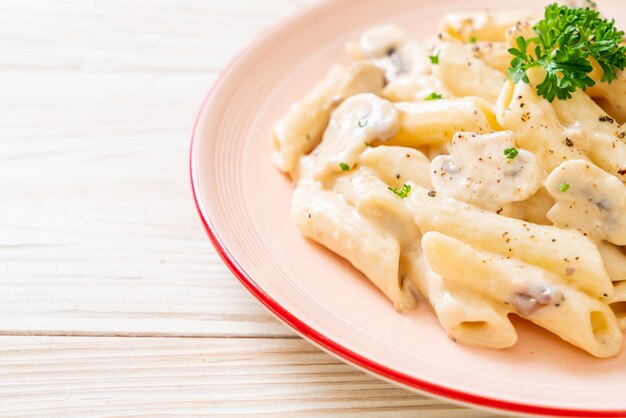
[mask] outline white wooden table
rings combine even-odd
[[[482,417],[488,415],[410,393],[357,371],[308,344],[271,316],[235,279],[213,250],[196,215],[188,179],[188,145],[194,117],[207,90],[234,54],[261,30],[310,0],[0,0],[0,416],[118,416],[259,414],[454,417]]]

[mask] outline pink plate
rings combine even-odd
[[[277,316],[309,340],[346,361],[403,386],[459,402],[509,412],[558,416],[582,416],[609,417],[626,416],[626,352],[614,359],[598,360],[562,342],[557,338],[531,325],[518,323],[519,341],[515,348],[499,351],[470,348],[454,343],[446,337],[433,314],[425,306],[405,315],[397,314],[384,296],[348,263],[321,247],[302,238],[290,221],[290,200],[292,185],[270,163],[269,132],[273,121],[317,82],[333,62],[347,62],[342,46],[367,27],[384,22],[397,23],[415,36],[433,35],[438,20],[446,12],[467,10],[471,3],[463,0],[334,0],[320,3],[297,15],[263,36],[237,58],[223,75],[205,101],[195,126],[191,150],[192,185],[199,213],[212,241],[228,265],[247,288]],[[520,8],[520,2],[496,0],[471,1],[472,10]],[[612,16],[625,16],[626,2],[602,0],[603,11]],[[526,0],[524,7],[542,9],[546,1]]]

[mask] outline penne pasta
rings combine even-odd
[[[428,232],[422,239],[425,257],[435,272],[441,275],[446,283],[451,283],[479,294],[483,294],[503,306],[510,307],[512,311],[559,336],[574,345],[600,358],[613,357],[620,352],[622,341],[622,334],[614,314],[607,305],[570,286],[565,285],[557,275],[521,261],[481,252],[458,240],[436,232]]]
[[[506,32],[510,28],[519,22],[528,20],[534,18],[537,14],[526,11],[516,11],[494,12],[484,11],[486,12],[466,13],[450,13],[445,16],[440,25],[440,30],[461,41],[468,42],[473,39],[481,41],[504,41]]]
[[[357,164],[367,168],[374,172],[376,176],[389,186],[397,188],[401,188],[408,180],[423,187],[431,188],[430,173],[430,162],[424,154],[413,148],[394,146],[378,146],[376,147],[369,147],[358,157]]]
[[[563,162],[572,159],[587,159],[586,155],[575,144],[571,138],[571,133],[560,122],[553,107],[547,100],[536,95],[535,88],[532,84],[521,83],[513,84],[509,79],[503,88],[496,107],[496,116],[499,124],[506,129],[515,131],[517,136],[516,142],[518,146],[534,153],[539,159],[546,175]]]
[[[617,319],[619,325],[622,330],[626,329],[626,282],[620,282],[615,284],[615,290],[612,296],[606,300],[610,308],[614,313]]]
[[[597,245],[606,269],[609,276],[613,282],[626,281],[626,249],[601,240]]]
[[[626,182],[626,136],[626,132],[589,97],[581,91],[573,93],[571,100],[553,102],[553,106],[559,119],[565,124],[578,127],[582,132],[584,140],[584,148],[591,161],[602,169]]]
[[[492,42],[478,41],[465,45],[465,48],[471,53],[473,57],[480,60],[490,67],[495,69],[505,74],[511,65],[512,55],[509,54],[508,49],[511,47],[505,42]]]
[[[396,103],[395,105],[399,112],[400,127],[396,135],[386,142],[385,144],[416,147],[440,145],[451,141],[454,134],[460,131],[468,131],[480,133],[492,132],[498,128],[491,105],[483,99],[476,97],[468,97],[460,99],[439,100],[405,103]]]
[[[415,267],[418,271],[415,275],[418,281],[422,294],[426,295],[442,326],[449,337],[459,343],[471,346],[487,348],[507,348],[515,344],[517,340],[517,334],[511,322],[507,316],[508,311],[475,293],[452,288],[429,266],[424,257],[416,257]]]
[[[461,43],[442,43],[437,47],[438,63],[432,67],[433,75],[438,78],[446,89],[456,96],[478,96],[492,103],[496,103],[505,79],[505,74],[489,66],[479,59],[474,57]]]
[[[356,209],[342,201],[336,194],[320,188],[318,184],[309,180],[302,180],[294,192],[292,203],[292,215],[295,223],[301,233],[350,261],[355,267],[366,275],[394,304],[395,308],[400,311],[407,310],[416,303],[410,290],[400,283],[398,273],[399,269],[400,245],[392,235],[386,234],[369,221],[360,216]]]
[[[440,199],[424,188],[411,184],[411,192],[406,201],[411,209],[415,221],[423,234],[429,231],[436,231],[464,241],[475,248],[496,253],[506,257],[517,258],[528,263],[536,265],[557,274],[566,281],[595,296],[610,295],[612,291],[612,285],[604,267],[600,254],[593,242],[579,232],[534,224],[521,220],[504,217],[451,199]]]

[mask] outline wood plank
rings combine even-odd
[[[191,128],[201,102],[221,67],[255,35],[303,1],[271,0],[258,7],[258,1],[154,1],[142,0],[101,2],[30,0],[0,3],[0,191],[0,334],[75,335],[294,336],[244,290],[216,255],[203,232],[192,201],[188,177],[188,151]]]
[[[490,415],[483,412],[467,410],[397,388],[350,367],[321,352],[302,340],[161,338],[0,337],[0,410],[2,415],[17,417],[49,417],[160,416],[175,414],[186,416],[207,415],[218,416],[255,414],[288,416],[343,416],[404,417],[417,414],[422,418],[437,417],[484,417]]]

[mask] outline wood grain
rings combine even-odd
[[[0,415],[10,417],[78,416],[249,415],[475,417],[487,415],[406,392],[351,368],[306,343],[272,317],[233,277],[210,246],[194,210],[188,178],[188,146],[195,115],[207,90],[230,59],[259,32],[310,0],[130,0],[88,1],[0,0]]]
[[[204,415],[216,416],[257,414],[303,416],[326,416],[339,410],[343,416],[401,417],[418,414],[422,417],[479,417],[485,414],[450,405],[392,387],[350,367],[321,352],[302,340],[195,338],[155,338],[1,337],[3,353],[0,359],[0,411],[12,417],[33,416],[96,417],[101,416]],[[249,358],[242,368],[242,357]]]

